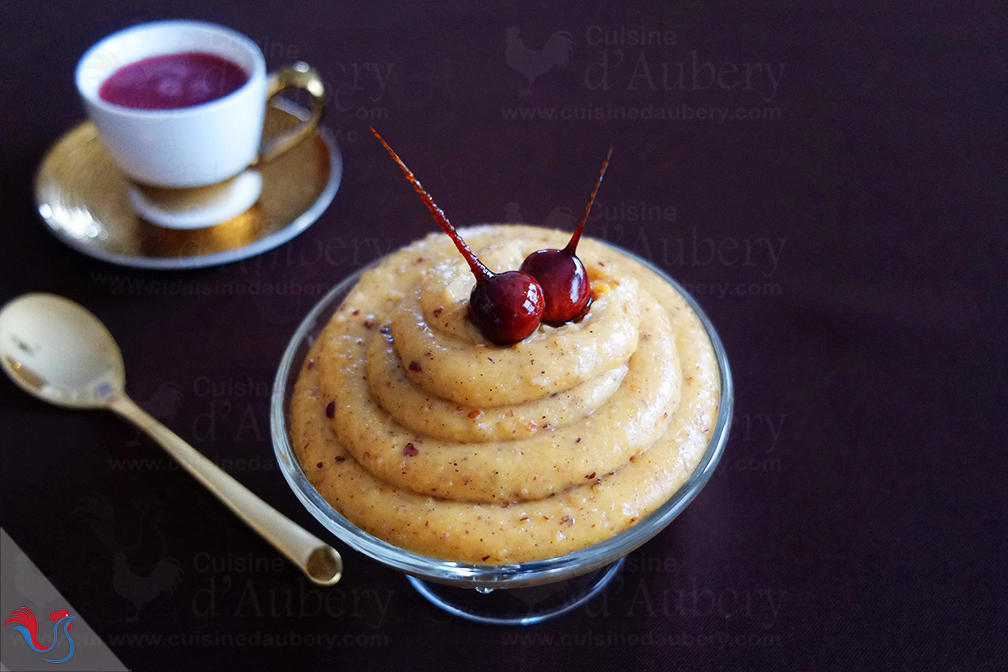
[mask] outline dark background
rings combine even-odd
[[[428,215],[366,128],[375,122],[457,224],[504,220],[506,214],[563,226],[581,209],[607,147],[616,148],[598,203],[604,216],[586,231],[649,256],[694,292],[725,342],[737,386],[733,434],[718,471],[692,505],[664,532],[640,550],[604,598],[556,621],[520,630],[473,626],[432,608],[397,574],[338,544],[347,568],[325,611],[297,573],[186,475],[169,469],[157,447],[110,414],[70,412],[41,404],[2,380],[0,523],[130,668],[138,669],[422,669],[751,669],[1005,669],[1006,649],[1006,308],[1005,134],[1007,72],[1004,7],[902,3],[632,3],[616,8],[523,2],[490,6],[289,1],[254,3],[185,1],[116,3],[5,2],[0,8],[0,158],[2,301],[33,289],[61,293],[84,304],[102,319],[122,345],[131,395],[214,460],[252,460],[235,476],[286,514],[324,536],[273,466],[267,419],[268,392],[282,349],[316,297],[185,296],[186,287],[270,283],[326,288],[368,261],[435,228]],[[46,232],[34,211],[30,180],[45,149],[84,115],[71,80],[74,64],[89,45],[116,29],[147,20],[178,17],[211,20],[244,31],[264,49],[270,68],[301,58],[321,69],[333,91],[325,122],[338,137],[347,169],[333,204],[309,230],[279,250],[242,263],[197,272],[148,274],[101,264],[67,249]],[[121,637],[162,633],[281,636],[352,634],[347,646],[161,646]],[[570,61],[529,83],[504,57],[511,25],[528,49],[541,49],[558,30],[574,40]],[[136,605],[114,588],[116,549],[139,576],[174,563],[182,570],[178,587]],[[679,120],[520,119],[523,109],[678,108]],[[707,62],[719,68],[769,62],[779,84],[736,88],[702,85]],[[602,35],[638,28],[674,32],[674,45],[590,44]],[[104,543],[91,524],[98,510],[114,514],[115,543]],[[686,90],[663,90],[662,63],[674,75],[684,62]],[[713,121],[694,117],[711,107],[752,118]],[[629,206],[661,206],[663,217],[642,221]],[[593,79],[603,57],[609,62],[608,90]],[[382,90],[367,62],[392,75]],[[638,70],[643,57],[655,87]],[[691,84],[694,53],[701,78]]]

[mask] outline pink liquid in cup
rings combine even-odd
[[[218,99],[231,93],[243,86],[249,79],[248,73],[238,65],[220,56],[209,53],[192,51],[150,57],[119,68],[99,88],[99,97],[107,102],[135,109],[162,110],[182,108],[203,104]]]

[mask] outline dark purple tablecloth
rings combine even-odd
[[[1006,66],[1003,8],[864,3],[782,3],[546,8],[539,3],[506,3],[494,9],[322,2],[221,3],[185,0],[174,3],[5,3],[0,9],[0,186],[3,196],[1,300],[35,289],[68,295],[97,313],[122,345],[132,397],[280,510],[322,536],[328,534],[299,504],[275,466],[268,428],[268,396],[281,351],[319,293],[375,257],[434,229],[434,224],[366,128],[378,125],[457,224],[509,220],[572,227],[609,145],[616,150],[588,232],[647,256],[690,288],[721,332],[736,380],[736,406],[732,436],[715,477],[671,527],[637,552],[604,597],[565,617],[524,630],[478,627],[450,617],[427,603],[397,574],[335,542],[345,557],[346,577],[333,589],[318,592],[184,473],[173,470],[158,448],[109,413],[68,412],[41,404],[3,380],[0,523],[128,667],[136,669],[711,669],[1004,669],[1006,657],[1006,276],[1005,160]],[[83,116],[71,78],[76,60],[94,40],[132,23],[167,17],[201,18],[232,26],[261,44],[271,68],[301,58],[321,69],[332,91],[325,122],[337,135],[347,167],[334,203],[308,231],[272,253],[220,268],[184,273],[141,273],[92,261],[57,242],[42,226],[32,204],[32,175],[47,146]]]

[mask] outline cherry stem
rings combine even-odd
[[[586,221],[592,208],[596,194],[607,168],[613,149],[610,148],[590,197],[581,221],[568,244],[562,251],[571,256],[574,256]]]
[[[455,228],[447,218],[443,211],[423,188],[421,184],[396,153],[385,141],[374,128],[370,126],[371,131],[401,168],[441,228],[452,240],[469,265],[476,278],[488,280],[494,275],[476,256],[457,232]]]

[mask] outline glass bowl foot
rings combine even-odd
[[[531,625],[566,613],[580,606],[598,594],[618,573],[625,561],[623,557],[613,564],[580,576],[538,586],[509,589],[466,588],[429,582],[407,575],[407,580],[420,594],[436,606],[458,617],[480,623],[498,625]]]

